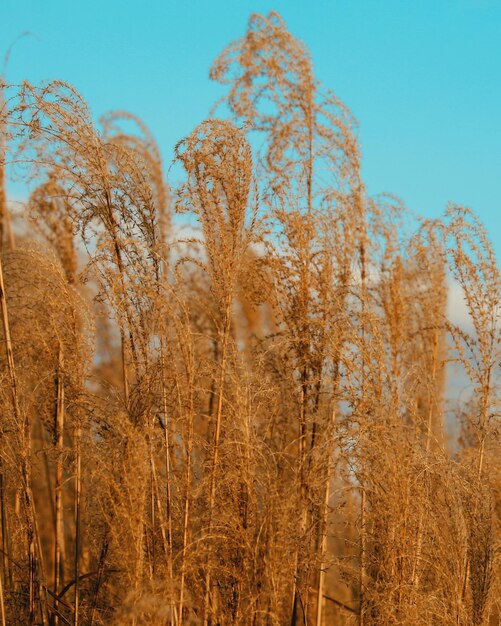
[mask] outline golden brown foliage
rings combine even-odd
[[[184,177],[171,194],[165,182],[160,150],[145,124],[127,112],[104,115],[98,130],[82,97],[69,85],[56,81],[43,86],[0,87],[0,244],[6,239],[5,165],[10,162],[32,187],[27,206],[34,241],[3,247],[0,262],[1,338],[0,517],[0,624],[97,626],[101,624],[166,626],[405,625],[487,626],[499,623],[501,497],[497,376],[500,354],[499,269],[485,231],[468,208],[449,206],[443,220],[412,222],[396,197],[369,198],[362,180],[355,122],[348,109],[316,80],[308,50],[290,34],[278,13],[251,16],[247,33],[225,49],[212,65],[211,77],[228,87],[224,102],[232,120],[206,119],[176,145],[174,157]],[[462,289],[471,328],[461,328],[447,320],[447,292],[452,280]],[[457,363],[471,382],[471,396],[457,399],[455,413],[448,409],[450,363]],[[194,234],[185,238],[171,223],[170,197]],[[455,423],[462,436],[450,441],[447,433]],[[255,135],[261,138],[262,151],[253,151]]]

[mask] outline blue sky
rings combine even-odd
[[[58,78],[72,83],[87,99],[96,118],[110,109],[126,109],[141,117],[156,136],[168,167],[174,144],[209,114],[210,107],[224,91],[207,78],[211,62],[228,42],[244,33],[249,14],[275,9],[282,15],[292,33],[304,41],[312,53],[317,77],[349,106],[359,121],[363,160],[363,174],[370,193],[389,192],[399,195],[410,209],[428,217],[439,216],[449,200],[473,207],[486,226],[500,258],[501,241],[501,0],[225,0],[80,0],[0,0],[0,56],[21,32],[29,30],[38,36],[20,41],[13,51],[7,74],[8,82],[37,81]]]

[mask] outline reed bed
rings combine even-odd
[[[226,95],[188,137],[180,140],[172,156],[183,179],[168,185],[156,140],[138,117],[118,110],[94,122],[84,98],[70,85],[55,80],[43,85],[0,85],[0,299],[1,303],[0,404],[2,412],[0,450],[0,625],[262,626],[401,625],[493,626],[500,623],[500,562],[501,489],[498,394],[500,346],[500,275],[487,233],[469,208],[452,205],[435,222],[411,217],[397,197],[369,197],[361,177],[357,123],[348,108],[315,78],[311,55],[276,13],[251,16],[246,33],[223,50],[210,69],[210,77],[226,87]],[[7,172],[24,180],[29,198],[12,231],[6,185]],[[462,290],[467,318],[462,328],[447,318],[448,291],[453,282]],[[451,375],[462,376],[469,391],[453,398]],[[173,226],[173,213],[185,215],[190,235]]]

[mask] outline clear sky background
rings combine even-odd
[[[8,83],[61,79],[72,83],[88,101],[95,117],[111,109],[126,109],[145,120],[160,144],[168,168],[175,143],[203,120],[224,89],[207,78],[210,64],[227,43],[244,33],[250,13],[278,10],[293,34],[304,41],[312,53],[317,77],[347,104],[359,121],[363,161],[363,174],[369,193],[390,192],[400,196],[410,209],[428,217],[439,217],[449,200],[473,207],[487,228],[500,259],[501,247],[501,0],[225,0],[0,0],[0,58],[18,35],[28,29],[38,37],[21,40],[13,50],[7,74]]]

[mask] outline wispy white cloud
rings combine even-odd
[[[457,282],[452,282],[449,284],[447,304],[447,316],[450,322],[465,331],[471,333],[473,329],[472,325],[472,321],[468,311],[462,288]]]

